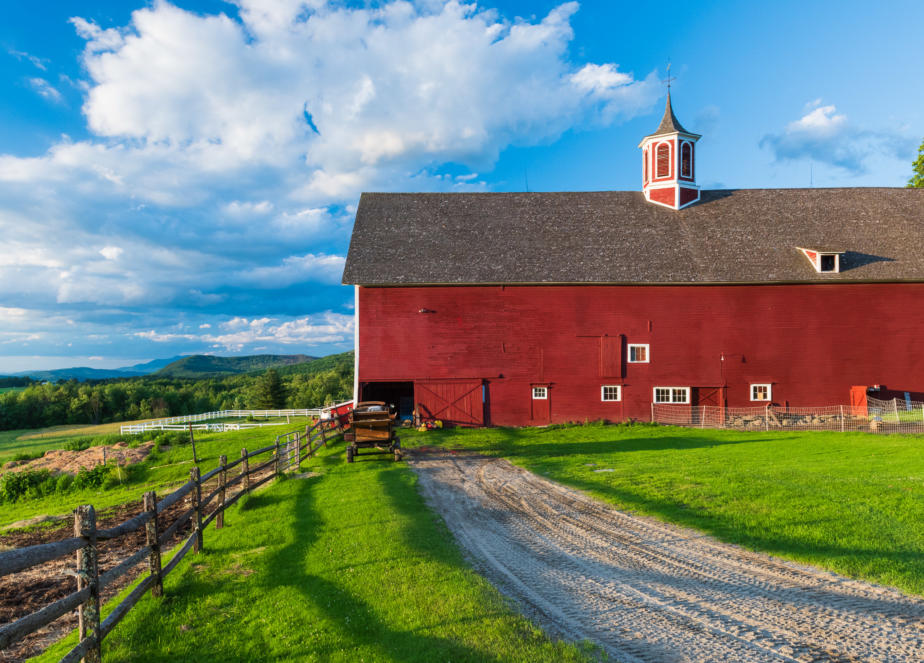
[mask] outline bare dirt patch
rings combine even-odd
[[[698,532],[625,513],[501,460],[446,452],[408,454],[426,499],[442,516],[475,565],[503,592],[513,598],[548,631],[564,638],[597,642],[615,659],[626,663],[723,661],[728,662],[801,661],[924,661],[924,600],[883,587],[777,559],[717,541]]]
[[[75,558],[71,555],[0,579],[0,624],[14,621],[76,591]],[[0,662],[22,661],[38,654],[77,626],[77,612],[73,611],[8,648],[0,652]],[[146,544],[145,529],[141,529],[116,539],[99,542],[99,572],[103,573],[134,553]],[[61,540],[73,536],[73,519],[67,518],[60,526],[0,535],[0,547],[16,548]],[[139,514],[143,507],[139,501],[126,503],[98,515],[98,528],[109,528]],[[101,591],[101,599],[104,603],[137,578],[147,567],[145,561]],[[160,532],[165,529],[190,506],[182,501],[158,516]],[[191,531],[191,523],[187,523],[163,547],[164,551],[169,550]]]
[[[42,457],[34,460],[8,463],[4,469],[11,471],[36,470],[46,469],[54,473],[66,473],[75,474],[82,469],[91,469],[105,462],[126,465],[137,463],[145,459],[150,453],[154,445],[152,441],[131,449],[124,441],[110,446],[96,446],[80,451],[72,451],[60,449],[46,451]]]

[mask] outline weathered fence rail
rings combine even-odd
[[[924,403],[897,398],[886,401],[869,397],[864,404],[805,407],[785,407],[770,405],[759,407],[734,408],[717,406],[678,404],[651,404],[651,421],[655,423],[690,427],[741,430],[805,430],[846,432],[857,431],[876,433],[924,433]]]
[[[110,528],[97,528],[95,509],[90,505],[78,506],[74,513],[74,537],[59,541],[0,552],[0,577],[22,571],[76,552],[76,591],[32,613],[0,626],[0,650],[6,649],[37,630],[76,609],[78,613],[79,643],[60,660],[96,662],[101,661],[102,641],[148,590],[155,596],[163,595],[163,578],[171,572],[191,549],[202,551],[204,529],[214,522],[217,530],[224,527],[224,511],[243,496],[275,478],[288,469],[299,466],[303,457],[308,458],[333,437],[344,432],[339,416],[319,421],[300,430],[278,436],[274,444],[249,452],[242,448],[240,457],[228,464],[226,456],[220,456],[218,467],[200,476],[199,466],[192,467],[189,481],[159,501],[154,490],[144,493],[142,513]],[[98,543],[126,535],[143,528],[146,534],[144,546],[102,574],[98,570]],[[105,620],[100,620],[100,591],[130,571],[148,559],[148,575],[113,609]],[[193,531],[174,548],[174,554],[166,566],[161,566],[161,547],[192,519]],[[157,517],[184,498],[189,498],[190,507],[181,513],[163,532],[159,531]],[[203,498],[202,485],[217,477],[217,487]],[[249,460],[270,453],[270,458],[251,467]],[[228,471],[241,464],[241,471],[229,480]],[[236,492],[228,492],[242,481],[244,486]]]

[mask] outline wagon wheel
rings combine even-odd
[[[354,450],[352,445],[351,445],[347,447],[346,451],[346,455],[347,463],[352,463],[353,461],[354,454]]]

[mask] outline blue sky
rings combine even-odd
[[[674,108],[687,129],[701,133],[697,175],[705,188],[829,186],[903,186],[924,133],[924,87],[919,60],[924,2],[643,3],[514,1],[467,5],[430,0],[413,3],[276,0],[46,3],[39,13],[25,3],[11,3],[0,26],[0,256],[0,372],[79,365],[111,367],[186,353],[331,353],[352,347],[352,290],[338,284],[360,191],[416,191],[533,190],[632,190],[640,188],[639,139],[656,127],[664,107],[664,64],[672,62]]]

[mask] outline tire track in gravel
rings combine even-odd
[[[924,601],[895,590],[784,561],[716,541],[701,533],[626,513],[498,459],[448,453],[417,452],[409,457],[426,500],[442,517],[480,571],[549,632],[570,639],[595,641],[618,661],[642,663],[796,661],[801,662],[924,661]]]

